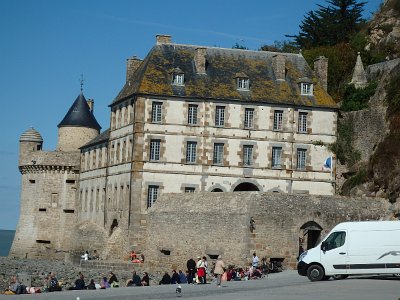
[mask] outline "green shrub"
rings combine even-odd
[[[338,134],[337,139],[335,143],[329,145],[329,149],[334,153],[335,153],[337,158],[342,164],[346,164],[350,167],[360,160],[361,156],[360,152],[354,149],[352,145],[353,130],[353,126],[352,122],[345,122],[341,118],[338,122]]]
[[[373,96],[376,90],[377,86],[377,82],[372,82],[364,88],[356,89],[353,84],[347,86],[344,93],[343,102],[341,108],[342,111],[355,111],[363,109],[368,107],[368,103],[371,96]]]

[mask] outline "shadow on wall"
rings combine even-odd
[[[74,252],[78,255],[83,253],[88,250],[90,254],[95,250],[99,253],[101,258],[105,247],[108,235],[106,230],[94,223],[90,222],[85,222],[77,225],[73,230],[71,239],[73,242],[72,248]]]

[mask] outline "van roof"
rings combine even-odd
[[[361,221],[359,222],[347,222],[341,223],[337,225],[332,229],[336,231],[339,230],[400,230],[400,222],[398,221]]]

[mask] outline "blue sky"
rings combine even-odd
[[[151,0],[143,1],[121,0],[110,1],[100,0],[0,0],[0,97],[1,101],[0,124],[2,131],[0,154],[0,229],[15,229],[18,221],[21,176],[18,170],[18,142],[20,134],[32,126],[44,137],[44,150],[54,150],[57,143],[57,125],[62,119],[80,92],[80,75],[84,75],[84,96],[95,100],[95,115],[104,130],[109,127],[109,105],[123,85],[125,79],[126,59],[134,55],[143,58],[155,43],[155,34],[170,34],[174,43],[224,47],[230,48],[237,42],[255,51],[262,45],[284,40],[286,34],[296,34],[301,20],[308,11],[316,9],[316,4],[326,5],[326,1],[296,0],[273,1],[269,0],[233,0],[173,1]],[[371,0],[366,4],[365,17],[369,18],[378,7],[382,0]]]

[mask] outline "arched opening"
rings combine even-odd
[[[241,183],[235,187],[234,192],[241,191],[259,191],[259,189],[255,184],[247,182],[242,182],[244,183]]]
[[[300,228],[299,245],[299,253],[303,251],[308,249],[313,248],[319,243],[321,234],[322,228],[320,225],[313,221],[309,221],[301,226]]]
[[[115,229],[116,228],[118,227],[118,221],[115,219],[114,219],[111,225],[109,235],[111,236]]]
[[[223,190],[219,188],[214,188],[214,189],[210,191],[212,192],[223,192]]]

